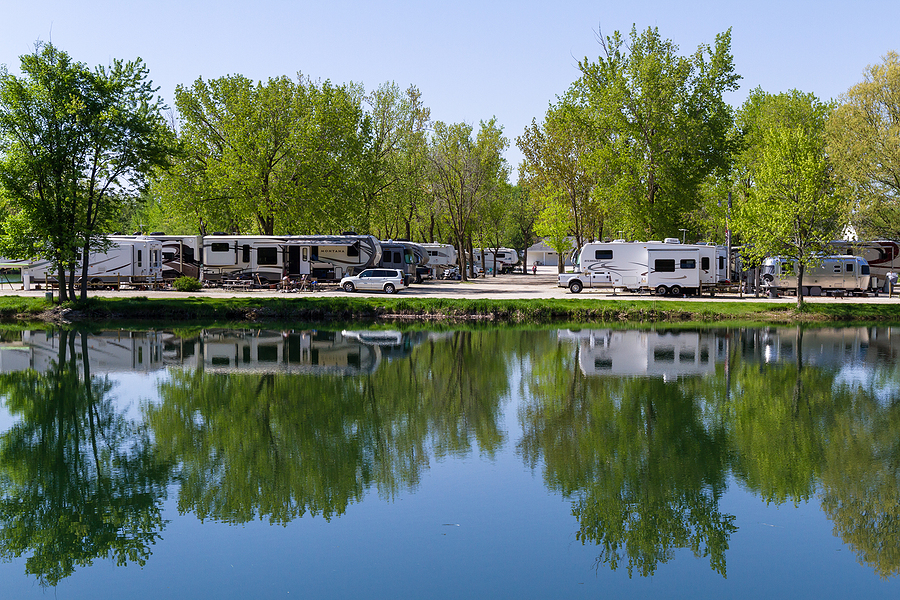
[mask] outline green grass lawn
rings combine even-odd
[[[395,319],[477,320],[501,323],[602,322],[710,322],[737,321],[767,323],[842,321],[882,321],[900,322],[900,304],[806,303],[799,312],[794,305],[760,301],[742,302],[668,301],[573,299],[539,299],[521,300],[339,297],[317,298],[209,298],[186,295],[182,297],[153,299],[143,297],[121,298],[93,298],[84,303],[71,303],[64,306],[77,312],[69,317],[72,321],[105,322],[158,320],[163,322],[198,321],[257,321],[264,320],[317,322],[332,320],[349,321]],[[0,318],[9,321],[38,320],[40,314],[54,307],[48,300],[40,298],[0,296]]]

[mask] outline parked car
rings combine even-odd
[[[392,294],[401,289],[407,287],[405,283],[405,276],[402,271],[395,269],[372,268],[364,270],[357,275],[343,278],[340,282],[341,287],[347,292],[353,292],[357,290],[383,290],[385,293]]]

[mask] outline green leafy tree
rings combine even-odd
[[[430,190],[448,217],[451,233],[458,252],[460,271],[466,281],[466,241],[473,231],[478,212],[483,202],[494,194],[498,188],[507,178],[507,167],[502,153],[509,143],[493,118],[487,122],[483,121],[476,137],[472,138],[473,126],[462,123],[448,125],[442,122],[435,123],[434,132],[429,151],[429,161],[431,165]]]
[[[829,250],[829,241],[834,239],[849,219],[849,204],[834,188],[831,172],[822,137],[799,127],[776,127],[768,130],[763,137],[762,148],[755,171],[755,184],[748,198],[737,210],[735,226],[745,244],[745,253],[752,260],[760,261],[764,256],[777,255],[795,260],[798,266],[797,305],[801,306],[803,299],[801,290],[804,273],[807,267],[818,263]]]
[[[543,123],[539,126],[534,122],[515,141],[525,157],[521,171],[522,182],[537,190],[551,186],[565,192],[572,224],[571,229],[579,248],[592,234],[596,234],[592,193],[597,182],[597,173],[586,159],[598,143],[598,136],[592,126],[587,109],[574,100],[575,95],[571,93],[557,104],[548,109]]]
[[[354,227],[358,211],[360,174],[369,138],[368,120],[364,118],[359,91],[352,86],[334,86],[327,81],[319,85],[299,77],[297,82],[282,76],[257,85],[241,75],[234,75],[208,81],[199,78],[190,88],[176,88],[176,105],[180,118],[179,138],[183,151],[179,162],[157,182],[156,192],[177,212],[192,215],[200,234],[207,234],[210,228],[245,233],[254,230],[261,234],[320,232]]]
[[[847,185],[855,204],[854,224],[861,239],[884,237],[896,240],[900,235],[900,130],[900,55],[892,51],[885,55],[881,64],[871,65],[865,70],[863,81],[850,88],[839,100],[838,105],[827,121],[827,139],[828,153],[837,174]]]
[[[702,45],[689,57],[679,56],[677,45],[661,38],[656,27],[639,34],[633,27],[628,43],[618,32],[601,40],[603,53],[595,63],[585,59],[578,64],[583,76],[575,85],[594,114],[595,131],[599,132],[593,163],[605,171],[599,181],[601,198],[615,202],[622,210],[622,226],[632,237],[650,239],[670,235],[685,225],[685,217],[698,203],[701,184],[709,174],[727,172],[732,147],[728,135],[733,119],[732,110],[723,99],[723,94],[736,89],[739,76],[734,73],[730,30],[718,35],[714,46]]]
[[[548,187],[544,191],[543,207],[535,225],[535,232],[543,237],[548,246],[554,249],[558,257],[558,272],[563,274],[566,254],[573,249],[570,238],[571,224],[570,216],[571,212],[565,197],[557,189]]]
[[[92,250],[107,248],[106,227],[122,207],[122,199],[136,196],[152,168],[168,163],[173,141],[161,113],[163,106],[148,78],[148,70],[140,59],[129,61],[114,60],[109,68],[99,67],[93,71],[50,44],[39,44],[33,53],[20,57],[23,76],[18,78],[4,69],[0,73],[0,183],[16,210],[9,216],[19,220],[4,227],[7,237],[3,250],[23,258],[44,257],[55,265],[60,286],[60,300],[75,299],[75,280],[78,255],[88,256]],[[87,298],[87,259],[81,265],[81,300]],[[29,231],[18,226],[26,221]]]
[[[368,148],[368,159],[360,174],[365,209],[364,230],[371,230],[383,239],[413,239],[415,230],[426,208],[427,198],[425,182],[427,175],[427,142],[425,134],[430,122],[430,110],[423,104],[420,91],[413,85],[402,92],[395,82],[383,84],[365,99],[369,106],[368,115],[371,121],[372,140]]]
[[[537,196],[531,193],[530,189],[521,183],[513,188],[508,218],[508,236],[514,248],[520,251],[523,272],[526,272],[528,263],[527,250],[537,239],[535,228],[540,212],[540,207]]]

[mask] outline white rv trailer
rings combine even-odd
[[[288,254],[288,262],[292,265],[296,262],[303,263],[309,261],[309,273],[321,280],[338,281],[346,276],[355,274],[366,268],[377,266],[382,256],[382,248],[378,239],[371,235],[361,235],[349,233],[338,235],[300,235],[287,237],[283,244]]]
[[[425,249],[429,257],[428,264],[434,267],[442,267],[455,266],[457,263],[457,252],[454,246],[450,244],[441,244],[432,242],[432,243],[421,244],[421,247]]]
[[[433,243],[421,244],[422,248],[427,252],[429,259],[428,263],[432,277],[441,278],[444,272],[449,268],[457,265],[458,255],[455,247],[450,244]]]
[[[881,286],[887,277],[888,273],[900,273],[900,242],[887,240],[863,241],[855,241],[837,240],[830,242],[830,246],[835,249],[835,254],[848,254],[863,257],[869,265],[873,289]]]
[[[620,289],[639,292],[649,290],[661,295],[701,294],[704,290],[714,291],[716,283],[715,264],[715,247],[681,244],[677,238],[668,238],[664,241],[636,242],[615,241],[611,242],[592,242],[584,245],[579,255],[576,274],[559,274],[557,283],[561,287],[567,287],[574,293],[578,293],[586,287],[595,288]]]
[[[502,247],[495,252],[493,249],[484,249],[484,269],[493,269],[495,266],[495,254],[496,254],[496,267],[498,271],[506,271],[519,262],[518,253],[513,249]],[[473,263],[478,267],[482,267],[482,250],[479,248],[475,248],[472,253]]]
[[[832,255],[823,257],[818,264],[805,268],[801,294],[816,296],[835,291],[843,291],[851,293],[863,293],[869,289],[871,277],[869,265],[864,258],[850,255]],[[797,261],[776,256],[764,259],[762,270],[762,286],[771,290],[788,291],[796,291],[799,271]]]
[[[88,260],[88,281],[92,286],[129,285],[153,284],[162,280],[162,245],[160,241],[144,236],[108,236],[111,245],[106,252],[95,252],[90,254]],[[40,260],[32,262],[23,261],[22,276],[24,290],[30,290],[31,283],[44,284],[56,284],[58,273],[50,261]],[[80,285],[83,264],[79,261],[75,274],[76,280]]]
[[[381,257],[381,248],[377,240],[372,236],[351,235],[327,236],[306,235],[302,236],[252,236],[217,234],[203,237],[203,278],[211,281],[240,278],[245,278],[263,285],[279,281],[287,270],[288,276],[312,275],[321,280],[336,280],[375,263]]]
[[[147,236],[162,242],[163,279],[170,280],[183,276],[200,279],[203,261],[203,237],[198,235],[167,235],[161,232],[153,232]]]
[[[203,254],[202,278],[210,282],[247,278],[260,286],[280,281],[283,275],[285,265],[283,247],[286,237],[215,234],[203,237]]]

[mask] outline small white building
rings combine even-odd
[[[536,261],[538,265],[545,265],[554,266],[558,265],[558,253],[542,239],[527,249],[527,263],[532,266]],[[574,237],[569,237],[569,242],[572,250],[564,257],[564,266],[573,266],[573,253],[577,250],[576,245],[576,241]]]

